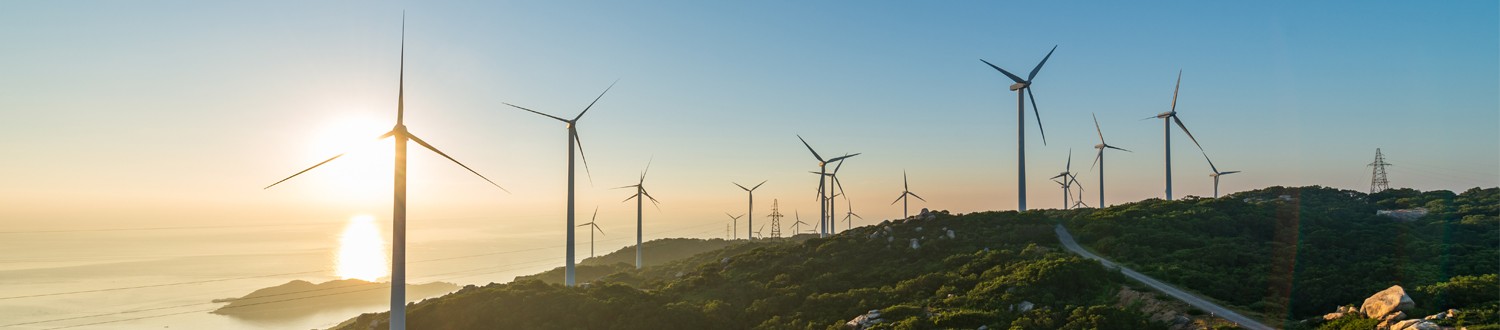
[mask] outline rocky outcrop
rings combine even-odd
[[[880,312],[877,308],[876,310],[871,310],[864,314],[858,316],[845,323],[845,328],[853,330],[861,330],[869,328],[883,321],[880,317]]]
[[[1412,299],[1405,292],[1401,286],[1396,285],[1376,293],[1369,298],[1365,299],[1360,309],[1365,317],[1383,319],[1388,315],[1400,312],[1408,311],[1415,305]]]

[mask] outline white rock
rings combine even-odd
[[[951,239],[956,237],[955,233],[952,229],[946,231],[946,233],[947,237]]]
[[[1366,317],[1371,318],[1381,318],[1391,313],[1409,310],[1414,306],[1413,300],[1406,294],[1401,286],[1396,285],[1376,293],[1365,300],[1361,306],[1361,310]]]
[[[913,249],[918,249],[920,248],[920,244],[918,239],[914,238],[910,240],[910,247]]]

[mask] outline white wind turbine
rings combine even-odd
[[[641,173],[639,181],[636,185],[623,186],[615,189],[632,188],[636,188],[636,194],[632,195],[621,202],[628,201],[632,199],[637,199],[637,222],[636,267],[639,270],[642,266],[642,224],[642,215],[643,197],[652,201],[654,206],[659,209],[659,202],[652,196],[649,193],[644,186],[644,178],[649,170],[650,163],[649,160],[646,169]]]
[[[903,169],[903,191],[899,197],[892,203],[893,205],[897,202],[902,202],[903,206],[903,218],[909,218],[909,211],[908,204],[909,197],[915,197],[926,203],[925,199],[917,195],[909,190],[909,184],[906,173]]]
[[[1093,116],[1096,127],[1096,131],[1100,138],[1100,143],[1093,147],[1098,150],[1097,152],[1094,164],[1098,165],[1100,178],[1099,179],[1099,189],[1100,201],[1098,207],[1102,208],[1106,206],[1104,199],[1104,181],[1104,162],[1103,158],[1105,149],[1107,148],[1130,152],[1129,150],[1124,149],[1110,145],[1106,143],[1102,134],[1102,129],[1100,129],[1096,116]],[[1092,170],[1094,165],[1090,165]]]
[[[575,286],[574,236],[575,218],[575,180],[574,151],[575,145],[585,165],[586,173],[589,172],[586,157],[583,153],[577,130],[578,121],[601,98],[605,95],[614,84],[613,83],[581,112],[571,120],[558,117],[508,103],[503,104],[522,110],[564,122],[568,131],[568,155],[567,164],[568,168],[567,177],[568,181],[567,204],[567,222],[565,227],[567,244],[565,259],[565,286]]]
[[[1015,82],[1008,89],[1018,92],[1018,132],[1018,211],[1025,211],[1027,207],[1026,199],[1025,152],[1024,115],[1025,101],[1029,95],[1032,102],[1034,115],[1036,116],[1044,145],[1046,144],[1044,131],[1042,127],[1032,91],[1033,80],[1041,68],[1047,61],[1055,50],[1056,46],[1035,66],[1026,79],[1021,78],[982,59],[980,60]]]
[[[850,154],[825,160],[802,138],[798,135],[799,139],[818,161],[820,180],[819,186],[820,216],[820,223],[819,228],[820,237],[825,237],[829,234],[828,225],[831,220],[830,212],[827,208],[828,206],[826,202],[828,194],[826,192],[825,183],[827,174],[826,167],[827,164],[840,161],[855,156],[860,155],[860,153]]]
[[[753,192],[769,180],[763,180],[762,182],[750,188],[746,188],[745,186],[732,182],[734,184],[747,192],[748,198],[747,216],[747,235],[749,235],[749,228],[753,228]],[[734,237],[737,238],[737,232]],[[751,237],[747,239],[754,239]]]
[[[1240,172],[1242,171],[1219,171],[1205,153],[1204,154],[1205,158],[1208,162],[1211,167],[1212,172],[1209,176],[1213,178],[1214,186],[1214,198],[1217,198],[1219,194],[1218,191],[1220,179],[1221,176]]]
[[[404,123],[404,17],[403,19],[400,70],[398,81],[398,99],[396,124],[390,131],[381,135],[378,139],[395,138],[393,201],[393,222],[390,309],[390,329],[405,329],[406,238],[407,162],[407,141],[414,142],[444,157],[499,188],[504,188],[409,132]],[[341,153],[263,188],[268,189],[299,175],[346,155]]]
[[[596,221],[598,208],[596,207],[590,222],[578,225],[577,227],[592,227],[590,231],[590,258],[593,258],[595,256],[594,251],[594,232],[597,231],[601,235],[605,235],[601,228],[597,225]]]
[[[1176,87],[1174,87],[1174,94],[1170,111],[1161,113],[1155,116],[1143,119],[1143,120],[1160,118],[1164,120],[1165,173],[1166,177],[1165,184],[1165,192],[1166,200],[1173,200],[1172,183],[1172,172],[1171,145],[1170,140],[1172,123],[1175,122],[1178,127],[1202,150],[1201,144],[1199,144],[1177,115],[1175,108],[1180,87],[1181,71],[1179,71]]]

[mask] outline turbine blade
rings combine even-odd
[[[595,223],[594,225],[593,223],[594,229],[598,230],[599,233],[604,236],[607,236],[607,234],[603,231],[601,227],[600,227]]]
[[[1174,88],[1174,94],[1171,106],[1171,111],[1175,113],[1175,106],[1177,101],[1178,95],[1180,88],[1181,76],[1182,72],[1180,69],[1176,84]]]
[[[1026,89],[1027,94],[1033,106],[1034,115],[1036,119],[1037,123],[1044,145],[1046,145],[1045,131],[1041,122],[1038,109],[1035,100],[1034,94],[1032,94],[1032,89],[1029,85]]]
[[[508,103],[502,103],[504,104],[522,110],[541,115],[558,120],[564,122],[569,122],[568,120],[558,117],[547,114],[537,111],[523,107]]]
[[[1030,73],[1027,79],[1028,82],[1032,81],[1039,71],[1047,61],[1058,46],[1055,45],[1044,58]]]
[[[1048,179],[1055,179],[1059,177],[1063,177],[1067,175],[1067,173],[1064,173],[1057,175]]]
[[[509,191],[471,168],[465,165],[414,135],[408,132],[406,134],[411,140],[428,149],[444,157],[483,179],[498,188],[509,193]]]
[[[1211,168],[1211,170],[1215,173],[1220,173],[1216,168],[1209,157],[1207,156],[1206,152],[1203,152],[1205,159],[1209,164]]]
[[[752,191],[759,188],[761,186],[769,180],[767,179],[750,189],[748,190]]]
[[[1221,176],[1224,175],[1232,174],[1242,172],[1240,171],[1228,171],[1224,172],[1221,172],[1220,174]]]
[[[1195,138],[1182,122],[1179,117],[1174,114],[1172,118],[1175,122],[1190,138],[1195,144],[1197,146],[1202,150],[1201,144],[1198,143]]]
[[[991,63],[981,59],[981,61],[1000,72],[1011,79],[1016,83],[1023,83],[1026,81],[1019,77]]]
[[[732,183],[746,191],[751,191],[751,189],[744,187],[744,186],[737,183],[732,182]]]
[[[918,195],[912,192],[906,192],[909,194],[913,197],[915,197],[922,201],[926,202],[926,200]]]
[[[830,163],[843,160],[849,158],[859,155],[863,153],[856,153],[854,154],[849,154],[844,156],[836,157],[827,161],[827,163]]]
[[[611,189],[619,189],[630,188],[640,186],[638,185],[627,185],[629,186],[624,186],[613,188]]]
[[[653,202],[653,205],[657,205],[658,211],[659,209],[659,201],[649,194],[650,193],[643,188],[642,189],[642,194],[646,196],[647,198]]]
[[[649,171],[649,169],[651,165],[654,161],[654,154],[649,160],[648,158],[648,163],[641,175],[638,184],[639,184],[643,183],[644,179]]]
[[[1098,162],[1102,156],[1103,150],[1101,147],[1096,153],[1096,157],[1091,165],[1089,169],[1091,171],[1098,163]]]
[[[814,156],[817,159],[821,162],[826,163],[827,163],[816,151],[811,148],[809,144],[799,135],[796,136],[801,140],[801,141]]]
[[[626,199],[622,200],[622,203],[627,202],[632,199],[636,198],[637,195],[635,194],[631,194]]]
[[[1124,151],[1127,152],[1132,152],[1129,150],[1113,146],[1107,145],[1104,146],[1108,148]]]
[[[309,171],[315,168],[339,158],[347,154],[349,152],[345,152],[336,155],[292,175],[265,187],[262,189],[267,189],[291,179],[292,178]],[[377,141],[395,135],[395,130],[380,135],[376,140]]]
[[[578,115],[571,121],[576,123],[579,119],[591,109],[591,107],[595,105],[599,99],[600,99],[619,81],[617,80],[607,87],[607,88],[594,100]]]
[[[593,224],[595,223],[597,216],[598,208],[596,205],[596,209],[595,209],[591,218],[591,222],[588,224]]]
[[[1070,173],[1071,169],[1071,149],[1070,147],[1069,152],[1068,159],[1065,168],[1065,173]]]
[[[1104,143],[1104,138],[1102,134],[1102,130],[1099,125],[1098,123],[1096,114],[1091,113],[1091,115],[1096,126],[1096,132],[1100,138],[1101,145],[1102,144]]]
[[[587,161],[586,153],[585,153],[581,143],[581,138],[577,132],[576,123],[569,131],[573,136],[575,145],[578,147],[579,155],[585,165],[586,173],[589,179],[591,185],[593,184],[590,167]]]
[[[906,197],[906,192],[904,192],[896,199],[891,204],[893,205],[898,202],[899,202],[904,198]]]

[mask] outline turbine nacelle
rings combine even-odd
[[[1171,117],[1176,115],[1176,111],[1167,111],[1169,112],[1164,112],[1157,115],[1153,118],[1166,118]]]
[[[1019,82],[1021,83],[1016,83],[1012,85],[1010,85],[1009,90],[1012,91],[1016,91],[1030,86],[1030,82]]]
[[[1096,144],[1096,145],[1092,147],[1095,149],[1102,149],[1106,147],[1106,145],[1104,144]]]

